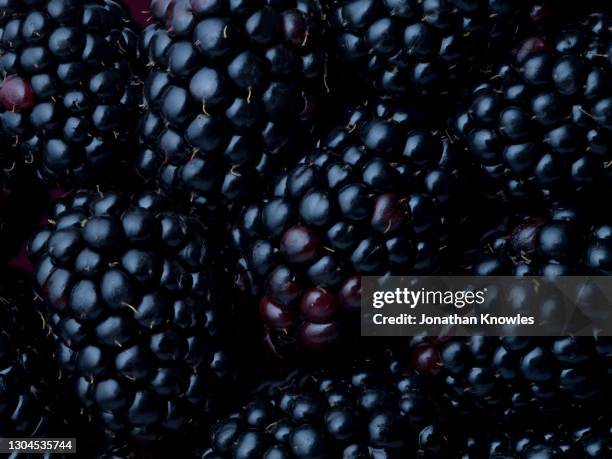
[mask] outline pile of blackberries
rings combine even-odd
[[[189,457],[207,459],[612,458],[612,337],[422,337],[368,340],[359,337],[361,276],[432,275],[564,276],[612,274],[612,212],[608,215],[604,201],[612,191],[612,15],[607,1],[499,0],[152,0],[144,15],[132,17],[137,1],[119,0],[0,0],[0,437],[77,437],[83,457]]]

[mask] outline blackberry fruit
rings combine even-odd
[[[460,454],[459,459],[484,459],[510,458],[514,459],[579,458],[585,458],[602,459],[610,456],[612,452],[611,431],[612,422],[609,415],[597,418],[592,418],[582,424],[575,422],[557,422],[553,424],[536,428],[531,427],[517,431],[515,426],[509,425],[506,430],[489,435],[470,436],[466,440],[466,446]]]
[[[609,388],[612,381],[612,340],[607,337],[567,337],[545,338],[519,337],[490,337],[475,336],[467,338],[449,338],[435,345],[438,364],[435,370],[438,380],[443,383],[443,392],[454,411],[478,418],[485,418],[495,425],[503,419],[518,421],[532,416],[553,419],[558,415],[582,411],[597,414],[607,410],[612,396]]]
[[[32,163],[39,178],[63,186],[110,178],[108,172],[117,173],[117,164],[129,162],[123,155],[133,137],[136,114],[141,100],[137,69],[138,39],[124,7],[115,0],[2,0],[0,7],[0,71],[2,78],[0,85],[0,127],[5,143],[16,144],[20,161]]]
[[[49,224],[34,235],[29,246],[29,254],[36,264],[34,274],[35,286],[49,308],[49,322],[56,341],[57,356],[64,380],[72,387],[83,409],[100,429],[115,441],[143,440],[166,437],[193,426],[208,413],[215,409],[215,393],[232,375],[228,346],[223,333],[225,311],[218,307],[213,266],[214,257],[207,243],[205,229],[196,219],[170,210],[169,203],[161,195],[151,192],[135,195],[113,191],[103,192],[80,191],[55,202],[49,214]]]
[[[1,272],[0,295],[0,434],[4,437],[39,437],[49,435],[60,435],[63,431],[63,420],[58,411],[58,399],[52,390],[56,390],[57,370],[51,365],[50,340],[46,332],[46,326],[43,316],[36,308],[32,300],[31,289],[24,275],[14,269],[3,268]]]
[[[334,374],[323,372],[296,372],[280,383],[269,383],[239,411],[221,420],[211,430],[210,448],[201,454],[201,459],[227,459],[266,458],[290,459],[297,458],[319,459],[328,458],[363,459],[413,457],[445,457],[451,446],[450,435],[446,433],[446,428],[438,419],[435,404],[421,391],[419,378],[412,373],[405,372],[396,375],[381,377],[381,372],[358,368],[347,374]]]
[[[360,275],[381,275],[415,273],[433,273],[438,270],[444,245],[446,217],[445,209],[458,182],[457,158],[452,145],[437,133],[419,128],[421,121],[420,111],[388,103],[377,103],[352,110],[347,114],[344,125],[333,130],[320,141],[314,152],[305,155],[296,166],[276,176],[273,189],[264,199],[247,207],[232,230],[232,244],[238,254],[235,283],[239,289],[259,302],[259,310],[265,324],[265,341],[275,354],[285,355],[299,348],[321,349],[335,343],[353,327],[346,327],[360,307]]]
[[[160,185],[164,190],[204,209],[233,206],[264,184],[274,166],[289,160],[297,139],[311,128],[319,97],[325,91],[326,57],[320,42],[323,22],[319,6],[314,0],[248,1],[153,0],[151,6],[155,22],[144,31],[142,39],[143,55],[148,56],[149,74],[145,84],[146,112],[141,121],[140,132],[141,147],[136,166],[143,177]]]
[[[605,223],[592,223],[585,215],[573,208],[555,208],[547,215],[532,215],[514,218],[500,227],[486,233],[480,240],[481,247],[465,258],[473,260],[472,266],[467,268],[474,275],[516,275],[520,276],[531,275],[555,276],[566,275],[594,275],[607,276],[612,274],[612,225]]]
[[[454,120],[454,128],[466,142],[467,147],[489,181],[490,192],[502,195],[508,199],[563,199],[581,189],[609,188],[612,132],[612,62],[610,58],[612,21],[607,14],[594,13],[574,25],[566,27],[553,41],[535,37],[525,41],[511,61],[503,65],[472,93],[467,108],[459,113]]]
[[[556,416],[563,412],[584,410],[597,413],[610,402],[612,375],[612,339],[608,337],[492,337],[474,336],[466,338],[448,338],[416,340],[411,346],[411,359],[422,373],[437,375],[436,379],[444,384],[443,391],[456,410],[491,416],[494,423],[502,419],[523,419],[529,416]],[[612,227],[607,224],[593,224],[592,216],[574,209],[556,207],[547,214],[538,214],[509,218],[500,226],[483,234],[477,247],[468,249],[461,258],[469,262],[462,273],[480,276],[534,276],[609,275],[612,258]],[[558,319],[562,314],[565,297],[550,295],[539,310],[544,323],[546,318]],[[517,289],[511,301],[518,312],[524,304],[534,307],[529,294]],[[598,310],[580,309],[585,315],[598,314]]]
[[[447,93],[460,89],[460,82],[477,68],[485,56],[509,48],[520,18],[524,20],[531,7],[535,6],[535,2],[514,2],[510,0],[482,1],[432,0],[419,1],[377,0],[333,0],[330,7],[331,27],[336,46],[336,56],[352,70],[374,85],[380,95],[392,96]]]

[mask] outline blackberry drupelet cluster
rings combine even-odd
[[[460,112],[454,121],[456,130],[466,141],[468,148],[490,182],[490,192],[514,199],[566,198],[582,189],[609,188],[612,133],[612,62],[610,58],[612,18],[605,13],[594,13],[564,31],[550,41],[535,37],[525,41],[512,61],[504,65],[485,82],[474,90],[466,110]]]
[[[495,422],[500,419],[526,419],[532,416],[543,417],[591,410],[598,413],[597,404],[609,404],[612,397],[612,339],[608,337],[490,337],[474,336],[467,338],[443,338],[416,342],[411,352],[422,372],[435,375],[444,384],[446,396],[457,411],[488,416]],[[484,232],[477,246],[466,251],[463,257],[467,262],[463,273],[481,276],[527,276],[610,275],[612,256],[612,227],[608,224],[594,224],[594,216],[574,209],[557,207],[548,213],[506,218],[501,226]],[[565,296],[547,295],[543,304],[534,305],[529,292],[516,288],[508,299],[518,313],[523,306],[537,307],[542,329],[548,319],[553,323],[564,315]],[[600,312],[598,308],[590,309],[587,300],[580,310],[587,317]]]
[[[457,457],[461,459],[494,459],[501,458],[524,459],[539,459],[554,458],[563,459],[584,458],[603,459],[609,457],[612,453],[612,436],[610,416],[592,418],[583,422],[556,423],[517,431],[515,426],[508,426],[508,430],[489,435],[470,436],[465,440],[466,446]]]
[[[36,263],[34,276],[36,289],[48,305],[50,326],[56,339],[57,358],[64,379],[71,385],[83,408],[97,426],[113,439],[158,439],[179,432],[185,433],[214,408],[215,392],[231,374],[227,337],[222,332],[225,311],[217,304],[213,260],[202,224],[195,219],[169,210],[169,204],[161,195],[151,192],[135,195],[112,192],[77,192],[57,201],[51,209],[48,226],[40,230],[30,241],[29,254]]]
[[[141,148],[137,164],[140,174],[169,192],[205,209],[233,206],[266,183],[273,168],[277,169],[290,159],[298,138],[312,129],[319,96],[325,93],[326,59],[320,40],[323,29],[322,14],[315,0],[247,1],[154,0],[151,7],[155,22],[143,32],[142,45],[150,70],[145,86],[147,108],[140,127]]]
[[[111,170],[116,175],[118,163],[128,163],[127,151],[135,129],[141,89],[137,73],[138,39],[124,7],[114,0],[89,0],[85,1],[61,0],[3,0],[0,9],[0,72],[3,78],[0,88],[0,128],[5,142],[17,145],[20,161],[34,165],[36,174],[45,181],[65,185],[109,179]]]
[[[608,337],[569,337],[547,338],[519,337],[490,337],[474,336],[467,338],[450,338],[438,344],[439,366],[435,370],[443,384],[445,396],[454,411],[475,418],[488,418],[493,425],[501,421],[516,422],[534,417],[559,421],[563,417],[582,412],[604,413],[596,407],[609,405],[612,395],[610,387],[612,380],[612,340]]]
[[[537,216],[524,216],[511,219],[502,226],[484,234],[480,242],[481,246],[465,258],[474,260],[469,269],[473,275],[517,275],[521,276],[600,275],[606,276],[612,274],[612,226],[608,223],[593,223],[590,217],[572,208],[553,208],[549,215]]]
[[[461,89],[461,81],[481,65],[484,55],[511,48],[511,40],[518,25],[517,18],[526,15],[535,2],[486,1],[427,0],[423,1],[371,0],[333,0],[331,7],[330,18],[336,46],[336,55],[367,81],[373,84],[380,95],[393,96],[446,93],[453,93]]]
[[[459,179],[453,146],[436,133],[418,128],[421,121],[418,111],[390,103],[376,103],[348,111],[344,125],[333,130],[320,141],[317,150],[303,157],[297,165],[276,177],[273,191],[264,200],[248,205],[232,231],[233,245],[239,256],[235,277],[235,286],[259,302],[260,313],[266,325],[265,340],[275,353],[283,355],[295,348],[321,349],[335,343],[353,327],[345,327],[360,308],[360,275],[380,275],[436,272],[440,265],[445,235],[445,208]]]
[[[332,458],[359,459],[417,457],[449,457],[451,439],[444,426],[439,422],[437,408],[433,401],[420,391],[421,384],[417,375],[405,370],[391,375],[365,367],[338,375],[327,372],[296,372],[284,381],[275,384],[270,383],[238,412],[220,421],[212,428],[210,448],[201,454],[201,459],[244,459],[248,458],[283,459],[322,459]]]
[[[56,412],[60,407],[52,389],[58,390],[55,386],[58,375],[51,362],[50,340],[47,333],[44,317],[36,308],[32,299],[32,293],[25,275],[11,268],[4,268],[0,273],[0,436],[5,437],[38,437],[62,433],[62,417]],[[61,405],[62,409],[67,412],[66,405]]]

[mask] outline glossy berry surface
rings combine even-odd
[[[511,218],[502,226],[486,233],[480,238],[480,248],[475,250],[466,259],[472,262],[468,270],[475,275],[513,275],[524,276],[595,275],[606,276],[612,274],[612,231],[604,216],[590,216],[573,208],[553,208],[550,212],[540,215],[527,215]]]
[[[539,337],[517,336],[473,336],[459,337],[427,338],[412,344],[409,357],[418,371],[441,383],[441,392],[455,410],[465,416],[487,419],[486,423],[495,424],[505,420],[512,424],[520,424],[531,418],[548,419],[554,424],[575,413],[603,413],[598,407],[609,404],[612,373],[612,341],[607,336],[555,336]],[[547,211],[508,216],[506,208],[502,212],[505,216],[501,225],[491,229],[489,225],[476,237],[480,240],[460,257],[466,264],[459,273],[478,276],[544,276],[551,279],[560,276],[608,276],[612,253],[609,238],[610,227],[595,204],[590,214],[586,208],[554,207]],[[534,297],[530,290],[517,286],[500,298],[493,290],[489,299],[511,304],[514,311],[537,311],[541,321],[538,326],[544,331],[547,322],[554,324],[569,319],[566,303],[570,290]],[[606,313],[595,301],[582,301],[579,310],[571,313],[596,318]],[[587,298],[591,290],[584,288],[580,292],[581,298]],[[498,281],[492,281],[491,287],[495,288]]]
[[[65,186],[111,180],[110,172],[116,173],[118,165],[129,163],[129,150],[134,147],[133,142],[141,89],[138,76],[137,35],[123,6],[114,0],[94,0],[82,2],[55,0],[29,2],[7,0],[2,3],[0,16],[0,130],[4,143],[19,147],[19,161],[34,165],[36,174],[44,181]]]
[[[446,1],[333,0],[330,4],[330,18],[337,58],[375,87],[379,94],[388,96],[417,95],[424,93],[431,95],[455,93],[458,88],[457,83],[465,81],[466,76],[477,70],[487,55],[490,60],[496,52],[511,50],[511,41],[518,25],[518,17],[525,16],[532,2],[492,1]]]
[[[57,360],[64,379],[98,428],[116,439],[155,439],[185,430],[193,426],[212,409],[215,390],[231,372],[223,327],[224,311],[217,304],[211,253],[202,224],[195,219],[169,210],[169,203],[159,194],[147,192],[137,196],[111,191],[107,192],[78,192],[55,202],[49,216],[49,225],[38,232],[29,243],[29,254],[36,264],[34,275],[35,287],[48,306],[51,329],[56,339]]]
[[[432,273],[438,271],[445,234],[445,209],[458,182],[453,146],[435,133],[419,128],[418,112],[393,104],[379,103],[349,111],[343,125],[333,130],[321,140],[316,150],[302,158],[297,165],[276,177],[274,191],[264,199],[247,207],[232,231],[233,244],[239,258],[235,276],[235,285],[259,304],[260,315],[266,325],[265,340],[275,353],[282,355],[294,348],[325,349],[350,333],[354,326],[347,323],[360,307],[360,275],[383,275],[413,273]]]
[[[459,136],[463,137],[472,156],[481,166],[484,176],[490,179],[490,192],[503,194],[507,199],[567,199],[578,190],[609,187],[609,176],[612,93],[611,65],[608,52],[612,41],[609,14],[593,13],[549,39],[533,38],[519,46],[515,57],[474,90],[467,107],[456,117],[455,126]]]
[[[283,382],[267,382],[261,391],[238,412],[219,421],[210,431],[210,448],[201,454],[202,459],[217,459],[276,458],[291,459],[304,458],[313,459],[333,458],[372,459],[382,457],[401,457],[415,453],[424,458],[449,453],[450,435],[438,421],[436,404],[420,391],[419,379],[408,370],[394,374],[358,367],[351,372],[337,374],[320,371],[309,373],[296,371]]]
[[[505,431],[486,435],[478,434],[467,437],[465,441],[466,446],[457,454],[462,459],[468,459],[500,457],[508,457],[524,459],[558,458],[567,459],[578,457],[602,459],[612,454],[611,434],[608,419],[604,418],[587,421],[580,416],[580,421],[573,420],[561,422],[553,425],[535,426],[528,429],[519,429],[511,426]]]
[[[140,125],[141,146],[137,166],[141,175],[171,193],[204,208],[235,205],[268,181],[270,171],[288,161],[298,138],[312,126],[319,97],[325,93],[326,55],[320,41],[323,23],[317,3],[309,0],[285,0],[277,2],[174,1],[156,0],[150,5],[155,22],[144,31],[141,42],[150,70],[145,84],[146,110]]]
[[[78,456],[105,459],[612,459],[612,339],[599,330],[589,337],[573,326],[610,319],[602,276],[612,275],[612,221],[607,202],[611,183],[612,43],[608,0],[92,0],[0,0],[0,438],[77,437]],[[363,276],[377,277],[382,291],[390,276],[473,276],[488,287],[478,314],[504,301],[519,316],[531,315],[541,336],[464,336],[360,337]],[[429,314],[425,300],[411,302],[406,314]],[[492,276],[523,276],[510,290]],[[12,453],[9,459],[32,459],[37,454]],[[144,28],[134,28],[129,10]],[[29,281],[13,269],[28,270]]]
[[[610,339],[606,337],[593,338],[587,337],[534,338],[528,337],[490,337],[475,336],[467,338],[453,338],[439,345],[439,365],[437,377],[443,381],[449,402],[454,409],[466,415],[489,418],[491,423],[499,423],[504,419],[511,422],[520,422],[533,416],[551,420],[560,419],[570,411],[597,412],[597,405],[609,403],[611,395],[609,388],[612,368],[610,360]]]

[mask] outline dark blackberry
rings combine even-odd
[[[123,6],[115,0],[2,0],[0,7],[0,71],[3,80],[0,86],[0,129],[6,142],[18,146],[20,160],[34,165],[37,175],[44,180],[62,185],[89,182],[95,179],[109,178],[109,171],[116,175],[118,163],[128,163],[125,151],[129,151],[129,141],[134,138],[136,112],[141,100],[136,64],[138,48],[137,36],[129,21],[129,15]]]
[[[474,259],[469,269],[473,275],[543,275],[548,276],[571,275],[599,275],[607,276],[612,274],[612,225],[605,223],[592,223],[577,210],[566,208],[556,208],[549,214],[511,218],[502,226],[484,234],[480,242],[480,247],[465,259]]]
[[[502,431],[490,434],[482,434],[468,437],[465,441],[466,445],[457,457],[463,459],[565,459],[582,458],[603,459],[612,456],[612,430],[611,432],[612,421],[609,414],[605,416],[591,418],[582,424],[573,421],[567,422],[559,421],[538,426],[529,424],[518,429],[515,425],[510,424]]]
[[[468,107],[454,119],[455,130],[466,140],[467,147],[490,181],[490,191],[510,199],[564,198],[582,189],[609,187],[612,133],[612,62],[610,58],[612,21],[608,15],[596,13],[567,28],[550,41],[539,38],[532,38],[525,41],[511,61],[503,66],[473,91]]]
[[[39,437],[65,434],[63,421],[61,414],[67,412],[66,406],[58,404],[56,383],[58,371],[52,364],[50,344],[43,315],[37,310],[32,300],[32,294],[26,276],[13,269],[3,268],[0,274],[0,436],[5,437]]]
[[[213,270],[213,259],[202,224],[193,218],[171,211],[169,204],[160,194],[150,192],[133,196],[125,193],[84,191],[69,195],[53,204],[49,217],[49,225],[34,235],[29,246],[29,254],[36,263],[34,275],[36,288],[49,307],[49,323],[56,339],[57,355],[63,378],[73,389],[83,409],[110,438],[147,440],[166,437],[178,432],[186,433],[215,408],[215,393],[232,375],[226,336],[222,333],[225,311],[218,307]]]
[[[420,129],[420,113],[409,108],[382,103],[356,109],[348,113],[344,125],[333,130],[320,141],[316,150],[302,158],[297,165],[276,177],[273,192],[246,208],[232,232],[233,244],[239,256],[235,279],[236,286],[259,303],[259,310],[265,324],[265,340],[276,354],[286,354],[294,348],[324,349],[347,333],[346,325],[360,308],[360,275],[381,275],[411,273],[435,273],[439,267],[445,237],[446,207],[457,182],[456,157],[451,146],[439,133]]]
[[[487,418],[495,425],[504,419],[519,422],[532,416],[553,419],[557,416],[582,411],[597,414],[605,413],[612,397],[610,386],[612,379],[612,339],[605,337],[569,337],[547,338],[517,337],[490,337],[475,336],[467,338],[450,338],[436,345],[438,365],[435,370],[438,380],[443,382],[443,393],[455,411],[476,417]]]
[[[491,57],[500,50],[509,50],[520,18],[525,22],[528,11],[538,3],[532,1],[514,2],[510,0],[482,1],[444,0],[333,0],[330,14],[337,58],[349,65],[352,74],[356,73],[375,86],[379,94],[393,96],[426,94],[453,93],[461,89],[461,81],[479,71],[478,66],[485,56]]]
[[[284,381],[267,385],[239,411],[218,422],[211,431],[210,448],[201,454],[201,459],[295,459],[324,459],[330,458],[361,459],[417,457],[446,457],[451,449],[451,434],[439,419],[435,404],[423,393],[418,376],[407,372],[382,376],[382,372],[359,368],[349,373],[333,374],[319,371],[310,373],[296,372]]]
[[[503,418],[524,419],[530,416],[557,415],[564,412],[591,409],[593,413],[601,413],[599,406],[605,406],[612,396],[610,389],[612,380],[612,340],[608,337],[490,337],[475,336],[466,338],[446,338],[416,342],[411,351],[411,360],[422,372],[435,375],[443,383],[447,397],[456,410],[490,416],[496,422]],[[591,224],[586,213],[567,208],[553,208],[549,214],[544,214],[506,218],[503,224],[483,234],[478,247],[470,248],[462,257],[468,264],[462,273],[482,276],[513,276],[610,275],[612,263],[612,227],[607,224]],[[539,309],[543,324],[548,317],[554,324],[564,311],[565,297],[549,295]],[[512,300],[517,312],[523,304],[533,307],[529,293],[517,289]],[[582,313],[589,315],[589,309],[581,308]]]
[[[150,72],[145,85],[146,110],[140,129],[141,148],[137,164],[140,173],[166,190],[204,208],[232,206],[266,183],[271,169],[289,159],[300,135],[311,128],[320,93],[325,92],[326,56],[321,47],[322,19],[318,5],[314,0],[248,1],[153,0],[151,6],[155,22],[144,31],[142,39],[143,54],[148,56]]]

